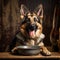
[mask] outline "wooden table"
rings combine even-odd
[[[50,56],[42,56],[41,54],[33,56],[22,56],[18,55],[20,56],[10,54],[9,52],[0,52],[0,59],[48,59],[52,58],[53,59],[60,59],[60,53],[58,52],[52,52],[52,55]]]

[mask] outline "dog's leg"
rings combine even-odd
[[[42,55],[49,56],[51,55],[51,53],[45,46],[41,46],[41,50],[42,48],[41,53]]]
[[[41,43],[37,46],[40,46],[41,49],[40,50],[41,54],[46,56],[50,56],[51,54],[51,52],[45,47],[43,42],[39,42]]]

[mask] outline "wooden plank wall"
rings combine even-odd
[[[2,36],[0,42],[1,40],[0,45],[1,47],[2,45],[1,49],[2,51],[7,49],[9,44],[13,38],[15,34],[18,29],[18,26],[20,22],[19,13],[19,9],[17,0],[5,0],[7,1],[3,0],[2,1],[2,22],[1,20],[2,24]]]

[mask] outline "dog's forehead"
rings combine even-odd
[[[27,14],[28,18],[32,19],[30,18],[34,19],[32,18],[37,18],[37,15],[34,13],[29,13]]]

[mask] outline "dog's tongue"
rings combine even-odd
[[[29,34],[30,36],[34,36],[35,35],[35,31],[30,31]]]

